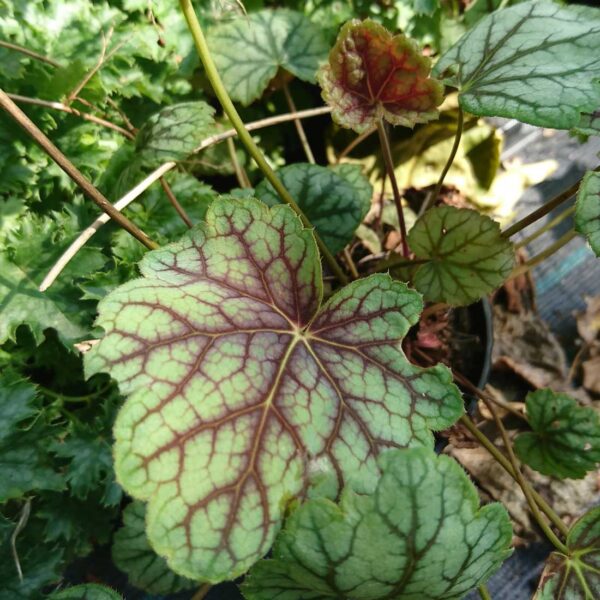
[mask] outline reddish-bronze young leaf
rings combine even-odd
[[[437,106],[443,101],[443,84],[429,76],[431,67],[429,59],[422,55],[416,43],[402,34],[394,36],[382,26],[371,20],[359,21],[355,20],[346,24],[341,30],[335,45],[329,55],[329,62],[319,70],[318,77],[324,99],[333,109],[333,117],[336,122],[359,133],[365,131],[382,118],[393,124],[409,127],[435,119],[438,115]]]

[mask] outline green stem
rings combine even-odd
[[[379,136],[382,153],[387,173],[390,178],[393,192],[394,200],[398,216],[400,229],[402,248],[402,253],[405,258],[409,258],[410,252],[407,240],[407,232],[401,200],[401,196],[396,178],[390,144],[385,125],[381,117],[377,124],[377,129]]]
[[[458,117],[456,133],[452,149],[445,165],[433,191],[429,195],[420,210],[419,215],[424,214],[435,203],[439,196],[445,178],[453,163],[459,148],[464,126],[464,114],[459,105],[458,112]]]
[[[466,415],[462,415],[460,421],[478,441],[492,456],[509,474],[516,482],[516,475],[510,462],[495,446],[477,427],[473,421]],[[568,529],[560,518],[538,492],[532,489],[532,495],[536,503],[565,538],[568,534]]]
[[[316,162],[307,138],[304,128],[300,119],[295,119],[294,122],[297,132],[300,141],[306,156],[309,163],[315,164]],[[290,112],[296,113],[297,109],[288,85],[287,82],[283,84],[283,90]]]
[[[107,391],[111,388],[111,384],[109,384],[100,389],[95,392],[86,395],[78,396],[72,396],[57,392],[39,384],[36,384],[36,387],[43,393],[48,396],[61,400],[68,402],[87,402],[101,395]]]
[[[526,246],[536,239],[562,222],[576,211],[576,204],[562,211],[562,212],[548,223],[529,236],[524,238],[515,245],[515,249],[519,249]]]
[[[570,199],[577,191],[581,182],[582,181],[578,181],[551,200],[540,207],[502,232],[502,236],[505,238],[509,238],[523,229],[527,227],[546,215],[564,202]]]
[[[503,440],[509,459],[516,477],[517,482],[521,488],[533,516],[536,521],[550,542],[560,551],[568,555],[569,551],[565,544],[559,539],[542,516],[538,506],[533,496],[533,490],[529,483],[522,474],[519,463],[514,452],[511,441],[502,421],[499,417],[493,405],[485,397],[481,396],[481,398],[492,415]]]
[[[512,279],[519,276],[528,271],[535,266],[539,264],[558,251],[578,235],[575,230],[571,229],[562,236],[555,242],[537,255],[530,259],[522,265],[515,268],[509,278]]]
[[[482,600],[492,600],[492,597],[486,585],[484,584],[483,584],[478,587],[478,592]]]
[[[224,111],[237,132],[240,139],[267,179],[284,202],[289,205],[300,218],[306,228],[314,228],[289,193],[268,163],[245,126],[226,90],[210,54],[203,32],[192,5],[191,0],[180,0],[180,5],[206,73],[208,79]],[[348,283],[348,278],[326,246],[315,231],[315,239],[323,257],[338,280],[344,284]]]

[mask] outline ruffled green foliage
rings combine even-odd
[[[247,600],[310,600],[320,598],[347,600],[411,600],[419,597],[434,600],[459,599],[490,576],[511,553],[512,530],[506,510],[498,503],[479,508],[478,492],[457,463],[448,457],[436,456],[432,450],[421,449],[389,450],[378,460],[383,474],[372,494],[360,495],[347,487],[338,506],[328,499],[311,499],[296,509],[277,538],[272,558],[260,562],[250,572],[242,587]]]
[[[86,356],[87,373],[110,372],[128,398],[117,420],[115,454],[118,479],[132,496],[149,501],[147,523],[150,542],[176,572],[192,578],[216,581],[240,575],[269,550],[281,520],[286,500],[302,492],[313,463],[335,471],[341,481],[353,481],[363,491],[373,488],[377,472],[375,457],[383,447],[432,446],[431,429],[441,429],[453,423],[463,411],[461,398],[445,366],[424,370],[409,364],[397,344],[421,313],[420,296],[384,274],[353,282],[321,306],[322,286],[320,262],[314,237],[287,206],[266,207],[261,201],[223,199],[212,204],[204,223],[179,242],[146,255],[140,266],[144,277],[118,288],[100,303],[99,323],[107,334]]]
[[[156,554],[152,549],[146,536],[145,525],[146,508],[142,502],[134,501],[123,512],[123,526],[115,533],[112,548],[112,555],[115,565],[122,571],[126,573],[131,584],[152,594],[163,595],[173,594],[179,591],[196,587],[197,583],[176,575],[168,567],[164,559]]]
[[[596,172],[587,172],[581,183],[577,196],[577,201],[575,217],[575,226],[578,232],[585,236],[596,255],[600,257],[600,173]]]
[[[283,183],[332,253],[340,252],[352,239],[357,228],[360,224],[371,206],[372,187],[356,166],[343,165],[344,169],[336,171],[317,165],[302,163],[297,163],[280,169],[278,175]],[[256,197],[271,206],[281,202],[276,190],[264,179],[256,188]]]
[[[402,34],[394,35],[373,20],[358,21],[354,20],[344,25],[330,54],[328,63],[319,70],[318,77],[324,99],[333,109],[332,116],[336,122],[359,133],[363,132],[376,125],[379,120],[383,119],[393,124],[409,127],[435,119],[438,115],[437,107],[443,100],[443,87],[440,82],[430,77],[430,60],[422,54],[414,41]]]
[[[416,257],[428,261],[416,269],[413,280],[415,286],[427,300],[446,303],[456,306],[470,304],[499,287],[511,272],[514,265],[514,253],[512,244],[502,237],[498,223],[474,210],[441,206],[431,209],[419,218],[409,233],[408,242]]]
[[[459,90],[459,101],[465,110],[477,115],[514,118],[535,125],[560,129],[569,129],[578,125],[582,113],[591,113],[600,106],[600,62],[595,58],[600,52],[600,10],[572,8],[544,0],[533,0],[495,12],[482,19],[436,62],[434,74]]]
[[[576,521],[569,532],[567,539],[568,555],[557,552],[553,552],[547,560],[534,600],[594,600],[600,597],[600,506],[593,509]]]
[[[66,589],[51,594],[50,599],[53,600],[123,600],[122,596],[112,589],[103,585],[91,584],[84,584],[66,588]]]
[[[326,60],[328,47],[320,27],[310,21],[300,13],[285,9],[264,10],[239,17],[232,21],[217,25],[210,30],[209,42],[210,50],[223,81],[231,97],[245,105],[250,104],[263,94],[281,69],[305,81],[313,82],[320,63]]]
[[[579,406],[576,400],[566,394],[555,393],[548,389],[540,389],[527,395],[526,404],[528,420],[533,431],[519,434],[515,440],[515,449],[520,459],[535,470],[547,475],[559,478],[582,478],[590,471],[595,469],[600,460],[600,419],[597,412],[592,408]]]

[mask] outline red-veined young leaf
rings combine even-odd
[[[393,124],[410,127],[437,118],[438,112],[436,108],[443,101],[443,85],[437,80],[430,77],[430,60],[421,54],[416,42],[402,34],[394,36],[382,26],[371,20],[360,21],[355,20],[344,25],[329,56],[329,62],[318,71],[317,78],[322,88],[323,98],[333,109],[332,116],[339,124],[359,132],[364,132],[382,118]]]
[[[337,474],[339,483],[351,483],[357,491],[373,489],[378,473],[376,456],[383,447],[432,446],[432,430],[449,426],[462,414],[462,401],[447,369],[441,365],[424,370],[407,362],[399,343],[422,310],[420,295],[386,275],[375,275],[346,286],[321,306],[323,290],[320,260],[314,237],[286,205],[270,208],[255,199],[221,199],[212,203],[204,223],[175,243],[146,255],[141,264],[142,278],[121,286],[101,302],[98,322],[107,334],[86,356],[87,373],[110,372],[128,398],[115,423],[115,469],[122,486],[135,497],[148,501],[147,525],[149,541],[174,571],[190,578],[214,582],[239,576],[270,549],[288,500],[303,493],[310,473],[326,470]]]

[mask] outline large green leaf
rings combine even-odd
[[[277,74],[279,69],[284,69],[302,80],[313,82],[319,65],[326,59],[329,48],[321,29],[300,13],[286,9],[264,10],[245,16],[241,16],[233,21],[215,26],[210,30],[209,39],[210,49],[218,70],[229,93],[233,99],[247,105],[260,97]]]
[[[561,129],[569,129],[579,124],[581,113],[594,111],[600,104],[600,62],[596,59],[600,51],[600,11],[589,9],[584,12],[543,0],[535,0],[494,12],[481,20],[440,59],[433,70],[436,75],[444,78],[446,83],[459,89],[459,100],[464,109],[477,115],[510,117],[536,125]]]
[[[197,583],[184,578],[177,575],[169,569],[164,559],[156,554],[152,549],[146,536],[145,523],[146,507],[142,502],[134,501],[123,512],[123,526],[115,533],[112,548],[112,557],[115,564],[119,569],[126,573],[131,584],[152,594],[161,595],[169,595],[179,591],[196,587]]]
[[[414,279],[415,286],[427,300],[447,303],[456,306],[470,304],[501,285],[512,270],[514,263],[514,252],[511,244],[502,237],[498,223],[474,210],[440,206],[430,210],[418,219],[408,236],[409,245],[418,259],[426,259],[426,263],[418,267]]]
[[[114,590],[106,586],[95,584],[83,584],[78,586],[69,587],[63,590],[51,594],[50,599],[53,600],[123,600],[122,596]]]
[[[510,553],[512,530],[506,510],[499,503],[480,508],[477,491],[459,465],[449,457],[435,455],[431,449],[390,450],[382,455],[380,462],[383,473],[373,494],[359,495],[346,488],[339,506],[326,499],[310,499],[292,514],[276,541],[273,559],[259,562],[251,571],[242,588],[247,600],[335,600],[421,600],[459,599],[490,576]]]
[[[567,539],[568,555],[554,551],[547,560],[534,600],[597,600],[600,596],[600,507],[596,507],[587,513],[574,524],[569,532]]]
[[[338,173],[318,165],[297,163],[278,170],[279,177],[307,217],[332,253],[340,252],[352,239],[356,230],[370,208],[372,189],[362,174],[357,175],[355,170],[352,174],[348,169]],[[256,197],[271,206],[282,201],[270,183],[264,180],[255,189]]]
[[[369,19],[363,21],[354,20],[343,26],[335,44],[329,55],[329,62],[320,69],[317,76],[322,89],[323,99],[333,108],[332,115],[336,122],[359,133],[363,132],[374,126],[383,118],[393,124],[410,127],[437,118],[438,114],[437,107],[443,100],[443,86],[438,80],[429,77],[431,61],[423,55],[415,42],[403,34],[393,35],[377,22]]]
[[[600,254],[600,172],[588,172],[584,177],[578,191],[575,218],[575,226],[578,232],[585,236],[588,240],[592,249],[598,257]]]
[[[564,393],[555,393],[548,389],[541,389],[528,394],[526,402],[528,420],[533,431],[519,434],[515,440],[515,448],[520,459],[535,470],[544,474],[560,478],[583,478],[587,472],[593,470],[600,461],[600,418],[593,408],[579,406],[576,400]]]
[[[237,577],[269,550],[288,499],[302,493],[313,470],[331,467],[343,481],[352,481],[359,490],[371,490],[377,476],[375,457],[383,447],[433,446],[432,430],[451,425],[463,411],[461,398],[445,366],[424,370],[408,363],[398,343],[417,320],[423,304],[418,294],[386,275],[377,275],[349,284],[321,306],[323,287],[319,256],[312,232],[302,228],[299,218],[284,204],[270,208],[255,199],[238,200],[223,198],[211,204],[205,222],[176,243],[146,255],[141,263],[142,278],[123,285],[100,302],[98,323],[108,334],[85,355],[87,373],[110,372],[128,398],[115,423],[115,466],[119,482],[134,497],[148,501],[147,530],[150,543],[175,572],[194,579],[214,581]]]

